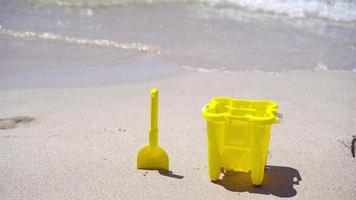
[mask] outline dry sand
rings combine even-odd
[[[28,123],[18,123],[7,129],[0,129],[0,199],[234,199],[272,199],[282,197],[301,199],[356,199],[356,159],[352,158],[350,149],[342,143],[350,145],[351,137],[356,134],[356,73],[314,72],[303,72],[279,74],[273,74],[249,72],[233,73],[206,73],[192,72],[192,73],[150,82],[85,88],[4,90],[0,91],[0,118],[5,119],[20,116],[27,116],[36,119]],[[259,187],[251,186],[248,174],[228,173],[217,183],[210,182],[207,170],[206,136],[205,123],[201,116],[201,108],[214,96],[229,96],[239,98],[269,99],[277,101],[284,116],[283,124],[273,125],[269,151],[268,167],[263,185]],[[136,153],[148,141],[149,109],[149,91],[150,87],[158,87],[160,91],[160,143],[169,154],[171,174],[136,169]]]

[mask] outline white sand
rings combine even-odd
[[[279,197],[291,197],[297,199],[356,199],[356,159],[352,158],[350,150],[341,143],[349,144],[352,135],[356,135],[356,73],[310,72],[289,73],[278,75],[270,75],[263,73],[193,73],[157,81],[124,85],[87,88],[6,90],[0,91],[0,118],[23,116],[35,117],[35,121],[25,124],[18,123],[15,129],[0,129],[0,199],[233,199],[273,199]],[[213,96],[229,96],[239,98],[271,99],[277,101],[284,116],[284,122],[273,126],[268,163],[271,167],[266,172],[264,186],[257,188],[252,187],[246,174],[227,174],[218,184],[210,182],[207,170],[206,136],[205,123],[201,116],[201,109]],[[154,86],[160,88],[160,143],[169,154],[172,177],[162,175],[156,171],[136,170],[136,153],[148,141],[149,109],[149,89]],[[302,177],[298,185],[292,183],[298,176]]]

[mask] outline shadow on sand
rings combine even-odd
[[[262,185],[257,187],[252,185],[250,179],[250,175],[251,174],[247,173],[228,171],[224,174],[223,178],[213,183],[223,186],[226,189],[230,191],[237,192],[245,192],[270,195],[269,194],[280,197],[292,197],[296,195],[297,191],[293,187],[294,185],[298,185],[302,179],[299,173],[296,169],[288,167],[276,166],[266,166],[264,178]]]
[[[163,176],[166,176],[171,178],[182,179],[185,177],[181,175],[175,174],[171,171],[162,170],[158,170],[159,174]]]

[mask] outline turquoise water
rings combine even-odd
[[[83,86],[149,80],[195,71],[213,73],[217,71],[236,73],[240,71],[257,71],[281,73],[291,71],[328,71],[352,73],[356,71],[356,3],[352,1],[281,0],[259,1],[235,0],[166,1],[162,0],[143,1],[101,0],[102,1],[74,0],[49,1],[45,0],[18,0],[10,1],[0,0],[0,88],[55,87]]]

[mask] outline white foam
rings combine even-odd
[[[80,11],[80,14],[83,16],[93,16],[93,10],[89,8],[90,9],[84,9]]]
[[[218,69],[214,69],[200,68],[196,68],[196,69],[198,72],[211,73],[219,71]]]
[[[327,65],[323,63],[321,63],[319,62],[317,66],[317,67],[314,68],[314,70],[319,71],[328,71],[329,69]]]
[[[161,49],[158,45],[145,44],[137,42],[131,43],[124,43],[116,41],[109,40],[103,39],[94,39],[80,38],[67,36],[63,36],[58,34],[50,33],[44,32],[46,33],[39,33],[27,31],[28,32],[23,32],[6,29],[3,29],[0,25],[0,35],[22,39],[27,40],[43,40],[57,42],[63,42],[78,45],[83,45],[101,47],[108,47],[126,50],[144,52],[155,54],[161,54]]]
[[[181,65],[182,68],[187,70],[192,71],[194,70],[194,68],[188,65]]]
[[[356,21],[356,1],[346,0],[227,0],[223,1],[213,0],[201,0],[207,2],[211,5],[218,5],[222,4],[229,5],[234,5],[252,11],[260,11],[273,13],[287,15],[291,17],[303,18],[308,16],[315,17],[338,21]]]
[[[213,72],[222,73],[233,74],[241,72],[245,72],[263,74],[272,75],[274,76],[289,73],[299,73],[317,71],[322,71],[336,73],[352,73],[356,72],[356,68],[355,68],[351,70],[339,70],[329,69],[327,65],[323,63],[318,63],[318,66],[313,69],[293,70],[286,70],[284,69],[280,71],[267,71],[255,69],[253,70],[225,70],[214,68],[210,69],[208,68],[194,67],[187,65],[181,65],[182,68],[191,71],[195,71],[205,73],[215,73]]]
[[[222,7],[231,8],[235,8],[237,7],[246,9],[252,11],[260,11],[286,15],[291,17],[304,18],[309,16],[338,21],[345,21],[347,22],[356,21],[356,0],[57,0],[53,1],[43,0],[27,0],[31,2],[39,2],[49,4],[56,4],[62,6],[94,7],[101,6],[109,6],[136,3],[143,3],[150,4],[166,2],[177,2],[189,4],[190,3],[203,3],[206,5],[211,6],[222,5]],[[84,14],[90,16],[94,13],[90,9],[82,11]]]

